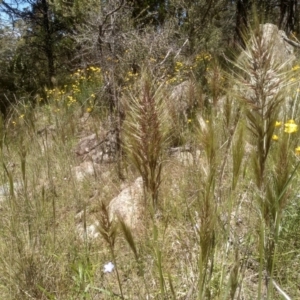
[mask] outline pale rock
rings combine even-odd
[[[108,209],[110,221],[122,219],[125,224],[131,229],[138,229],[141,225],[141,221],[143,218],[143,210],[144,206],[143,199],[144,192],[143,181],[142,177],[138,177],[133,184],[126,188],[122,190],[118,196],[111,200],[109,204]]]
[[[86,226],[86,232],[85,232],[83,223],[81,223],[77,224],[76,229],[77,233],[82,240],[83,240],[86,238],[88,240],[93,240],[99,237],[100,233],[98,227],[99,229],[99,221],[95,221],[94,223]]]
[[[77,181],[82,181],[88,176],[94,176],[98,173],[100,172],[100,166],[97,164],[90,161],[85,161],[78,166],[73,167],[73,173]]]
[[[0,186],[0,202],[2,202],[6,200],[10,195],[10,187],[9,183],[6,183]],[[19,182],[13,182],[13,185],[14,193],[19,193],[22,189],[22,184]]]
[[[118,196],[112,199],[109,204],[108,207],[109,218],[110,222],[117,221],[122,219],[128,228],[135,231],[136,234],[138,230],[142,230],[143,208],[144,208],[143,201],[143,181],[141,177],[138,177],[133,184],[128,186],[121,191]],[[99,237],[100,234],[99,229],[99,221],[95,217],[90,215],[89,209],[85,210],[87,211],[82,210],[75,216],[76,226],[76,232],[80,239],[84,240],[85,238],[89,240],[93,240]],[[84,219],[86,215],[86,227],[86,231],[84,228]]]
[[[292,46],[286,41],[287,37],[284,31],[278,29],[277,25],[267,23],[260,25],[260,29],[263,40],[263,45],[265,49],[269,49],[272,56],[272,64],[274,65],[278,64],[280,65],[284,64],[290,67],[295,58],[293,46]],[[250,49],[257,47],[252,37],[249,42]],[[248,55],[247,51],[243,51],[239,59],[244,59]]]
[[[183,166],[188,167],[193,165],[194,163],[194,158],[192,154],[193,153],[187,152],[180,152],[177,154],[177,158],[178,160]]]
[[[84,160],[88,159],[94,162],[94,163],[98,163],[107,162],[107,163],[115,161],[116,148],[116,135],[114,130],[110,130],[105,134],[101,134],[101,136],[96,134],[92,134],[81,139],[74,150],[78,157],[80,157]]]
[[[296,58],[293,52],[294,52],[293,46],[287,43],[285,39],[287,38],[285,31],[279,30],[277,26],[273,24],[267,23],[268,24],[261,25],[261,28],[263,36],[265,43],[266,43],[272,46],[273,54],[273,60],[280,64],[286,63],[290,64]]]
[[[192,151],[191,147],[187,146],[180,146],[182,147],[171,148],[169,151],[169,152],[173,158],[174,157],[182,166],[186,167],[190,167],[194,165],[197,165],[199,162],[201,152],[198,148],[196,151]]]
[[[166,98],[167,104],[168,113],[174,121],[176,119],[183,118],[187,123],[189,112],[195,107],[196,103],[196,96],[199,92],[196,88],[195,84],[191,81],[183,81],[183,82],[172,88],[171,94],[169,98]]]

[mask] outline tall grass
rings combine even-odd
[[[241,87],[238,96],[247,119],[248,137],[248,142],[252,145],[251,162],[254,183],[253,187],[258,219],[257,228],[259,235],[259,276],[258,299],[262,297],[264,283],[266,283],[267,293],[267,299],[273,298],[272,280],[276,267],[278,239],[282,215],[289,200],[290,184],[299,164],[292,166],[294,158],[291,149],[291,135],[298,130],[286,130],[287,135],[281,138],[277,146],[274,141],[276,123],[281,118],[293,118],[287,115],[285,96],[290,84],[291,72],[286,71],[288,62],[281,63],[277,59],[272,37],[268,40],[263,35],[262,27],[258,26],[251,34],[250,41],[244,53],[244,58],[237,63],[236,67],[243,71],[237,78],[236,84]],[[294,125],[294,119],[289,122]],[[286,123],[286,129],[290,126]]]
[[[182,128],[172,131],[169,114],[165,101],[172,94],[172,84],[165,84],[146,72],[134,79],[135,84],[123,94],[126,118],[122,126],[122,145],[126,151],[127,179],[129,183],[138,176],[142,176],[145,187],[145,206],[150,213],[142,216],[147,225],[141,236],[121,220],[119,225],[109,220],[108,203],[122,190],[118,175],[117,161],[108,165],[102,164],[100,173],[77,182],[73,167],[80,163],[73,151],[79,136],[104,130],[108,110],[95,101],[91,111],[91,96],[98,97],[98,86],[85,81],[73,88],[77,92],[55,90],[48,93],[48,103],[34,108],[21,104],[15,107],[11,116],[0,124],[1,175],[0,264],[0,299],[263,299],[296,299],[299,295],[299,210],[299,150],[297,81],[299,77],[295,70],[291,72],[276,62],[271,44],[266,44],[258,29],[252,33],[250,42],[241,58],[235,62],[233,72],[222,86],[222,93],[215,82],[207,87],[214,98],[211,104],[201,105]],[[183,144],[178,149],[191,151],[181,153],[186,159],[184,164],[175,155],[171,156],[168,141],[173,138],[179,141],[189,141],[189,147]],[[87,227],[96,220],[100,234],[97,239],[90,238]],[[115,267],[111,273],[102,271],[106,262],[112,262]],[[74,219],[79,211],[83,216],[80,224]],[[88,114],[84,126],[80,117],[88,110]],[[186,134],[183,140],[175,136],[178,132]],[[285,99],[295,96],[292,106]],[[82,224],[83,234],[75,228]]]
[[[155,211],[158,207],[159,195],[159,190],[161,182],[161,175],[163,164],[163,158],[167,144],[167,113],[164,104],[163,84],[157,84],[146,72],[141,74],[141,79],[138,84],[140,85],[137,91],[129,94],[124,102],[127,109],[127,116],[124,127],[124,144],[127,155],[131,162],[136,168],[143,179],[146,193],[149,194],[152,202],[152,207]],[[145,195],[146,199],[149,196]]]

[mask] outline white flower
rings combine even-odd
[[[115,266],[114,265],[112,262],[110,262],[104,265],[104,267],[103,272],[106,273],[111,273],[113,270]]]

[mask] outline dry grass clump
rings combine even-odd
[[[271,46],[264,43],[259,31],[254,33],[243,59],[236,63],[235,72],[229,79],[235,87],[224,96],[217,88],[211,105],[204,107],[187,120],[182,129],[189,144],[171,148],[169,143],[171,128],[164,98],[170,96],[169,90],[152,75],[142,74],[135,87],[123,95],[127,101],[125,122],[121,124],[122,145],[126,151],[122,163],[126,168],[127,182],[133,182],[138,176],[142,176],[148,202],[144,223],[148,225],[142,236],[138,235],[120,219],[118,223],[110,219],[108,203],[123,189],[118,174],[118,162],[100,166],[100,170],[78,181],[74,175],[74,166],[81,163],[72,151],[84,127],[74,116],[82,115],[82,106],[73,102],[71,110],[66,109],[64,115],[59,114],[54,97],[47,105],[34,108],[17,106],[12,118],[0,126],[1,173],[0,266],[0,299],[262,299],[297,298],[299,277],[299,192],[298,187],[299,145],[298,120],[285,103],[286,95],[294,91],[289,75],[273,59]],[[106,120],[106,112],[98,116],[89,112],[90,124],[87,129],[98,134]],[[88,228],[93,223],[98,233],[97,238],[90,238]],[[295,103],[292,112],[299,111]],[[40,126],[45,129],[41,135]]]
[[[128,98],[126,105],[127,109],[126,114],[127,114],[124,126],[124,146],[131,163],[135,166],[141,176],[142,176],[146,194],[149,193],[151,199],[153,210],[157,209],[158,204],[159,190],[161,182],[161,175],[163,163],[163,157],[167,146],[168,124],[168,117],[166,107],[164,101],[163,84],[158,85],[146,74],[142,74],[142,78],[137,85],[141,85],[135,93],[131,93]],[[145,200],[148,197],[145,193]]]

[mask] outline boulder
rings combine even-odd
[[[183,119],[186,123],[189,115],[197,103],[197,96],[198,92],[196,89],[196,85],[191,80],[187,80],[173,87],[170,93],[170,96],[166,98],[167,103],[166,103],[169,114],[175,123],[179,119]]]
[[[117,146],[116,139],[116,135],[114,130],[110,130],[105,135],[100,137],[96,134],[92,134],[85,137],[80,140],[74,150],[78,157],[79,157],[83,160],[90,160],[95,163],[110,162],[114,162],[115,158]]]
[[[265,42],[271,46],[273,51],[272,53],[274,61],[279,64],[283,64],[287,63],[291,66],[292,63],[295,59],[294,50],[293,46],[288,43],[286,34],[283,30],[279,30],[277,26],[276,25],[267,23],[268,24],[261,25],[260,27],[262,31],[262,35]]]
[[[76,229],[77,234],[79,235],[80,239],[84,240],[86,239],[90,241],[95,239],[99,237],[100,236],[99,227],[99,221],[93,221],[95,222],[91,224],[86,226],[86,232],[83,225],[83,223],[81,223],[77,224]]]
[[[137,229],[141,229],[142,221],[144,217],[144,192],[143,181],[142,177],[138,177],[133,184],[122,190],[118,196],[111,200],[109,204],[108,209],[110,221],[122,219],[128,228],[136,232]]]
[[[291,68],[292,64],[295,59],[294,51],[294,47],[288,42],[288,39],[284,31],[278,29],[277,25],[267,23],[260,25],[260,30],[259,34],[263,43],[263,49],[269,49],[272,57],[272,65],[285,65],[289,68]],[[248,51],[252,51],[249,49],[255,49],[257,46],[255,41],[258,34],[254,32],[248,43],[248,48],[240,54],[239,60],[243,60],[247,57],[249,57]]]
[[[72,170],[73,174],[75,177],[77,181],[83,181],[84,179],[85,178],[89,176],[96,176],[99,172],[100,174],[100,165],[91,161],[84,161],[78,166],[73,167]]]
[[[124,188],[116,197],[111,200],[107,208],[110,222],[116,221],[117,222],[121,219],[130,230],[136,234],[141,233],[143,229],[144,209],[144,202],[143,181],[141,177],[138,177],[134,183]],[[76,214],[75,218],[76,226],[76,232],[80,239],[84,240],[86,238],[91,241],[99,237],[100,233],[99,228],[100,224],[97,218],[97,215],[93,214],[88,208],[85,213],[83,210]],[[96,193],[95,197],[98,197],[98,194]],[[84,227],[84,222],[86,224]]]

